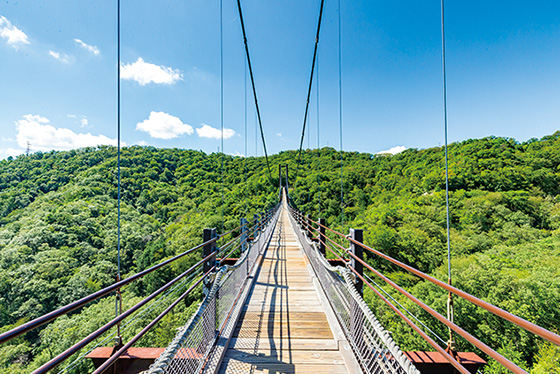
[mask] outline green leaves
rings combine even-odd
[[[542,139],[519,143],[512,139],[492,137],[449,145],[452,262],[455,285],[556,332],[560,318],[558,258],[560,219],[560,132]],[[65,152],[38,153],[0,162],[0,326],[7,328],[22,318],[33,318],[115,282],[117,245],[117,200],[116,148],[101,147]],[[393,156],[351,152],[340,153],[331,148],[302,151],[302,165],[296,165],[297,151],[286,151],[270,157],[272,170],[288,164],[290,194],[300,209],[314,218],[325,217],[330,228],[346,233],[349,227],[363,228],[366,244],[442,279],[446,279],[446,225],[443,147],[420,150],[410,149]],[[135,146],[122,149],[121,257],[123,277],[154,265],[200,243],[203,227],[230,230],[238,226],[240,217],[250,218],[277,203],[278,185],[270,184],[264,158],[225,156],[222,175],[222,155],[196,151]],[[109,298],[48,326],[41,335],[29,334],[0,349],[0,372],[26,372],[70,344],[66,337],[76,338],[112,316],[114,304]],[[543,359],[550,348],[528,335],[457,299],[455,320],[497,349],[503,349],[535,370],[547,370],[558,361]],[[367,261],[443,313],[447,295],[400,271],[385,261],[368,254]],[[154,290],[199,260],[201,253],[195,253],[127,288],[125,304]],[[366,291],[366,297],[396,339],[405,349],[430,349],[375,296]],[[163,345],[173,334],[173,330],[197,305],[197,296],[179,305],[180,312],[166,316],[167,327],[159,326],[141,343]],[[446,337],[447,330],[405,300],[399,299],[441,336]],[[340,159],[344,165],[342,179],[343,201],[341,197]],[[461,349],[472,350],[467,343],[459,341]]]

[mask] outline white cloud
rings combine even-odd
[[[70,56],[63,54],[50,50],[49,51],[49,55],[58,60],[64,63],[70,63]]]
[[[83,116],[83,114],[79,120],[78,117],[78,116],[74,114],[68,114],[67,117],[75,120],[75,122],[80,124],[81,127],[88,127],[89,123],[89,121],[86,116]]]
[[[183,134],[191,135],[194,131],[190,125],[182,122],[179,118],[163,112],[156,112],[152,111],[149,116],[149,118],[137,124],[136,129],[141,131],[148,132],[151,137],[161,139],[170,139],[175,138]]]
[[[377,154],[390,154],[394,155],[406,150],[406,147],[404,146],[397,146],[390,148],[390,149],[378,152]]]
[[[98,47],[96,46],[90,45],[86,43],[81,40],[76,38],[77,39],[73,39],[79,46],[85,49],[93,54],[97,56],[98,55],[100,54],[100,51]]]
[[[202,124],[203,126],[199,128],[195,129],[199,137],[216,139],[220,139],[221,137],[221,133],[220,129],[214,128],[206,124]],[[234,130],[226,128],[224,128],[223,133],[223,135],[224,139],[228,139],[232,137],[236,134]]]
[[[142,140],[140,142],[139,140],[136,144],[140,146],[147,146],[148,144],[146,141]]]
[[[20,46],[26,44],[30,44],[28,37],[23,31],[12,25],[10,21],[5,18],[4,16],[0,16],[0,36],[5,39],[8,45],[10,45],[16,49]]]
[[[12,148],[9,148],[5,149],[0,149],[0,159],[4,159],[10,157],[15,157],[25,153],[25,150],[21,149]]]
[[[178,69],[173,69],[169,67],[161,66],[145,62],[142,58],[138,58],[138,60],[131,64],[121,64],[121,78],[125,80],[134,80],[143,86],[150,83],[163,84],[172,84],[179,80],[182,80],[182,72]]]
[[[284,135],[280,132],[279,132],[275,134],[277,135],[275,136],[282,138],[283,136]]]
[[[15,122],[17,134],[16,138],[20,148],[26,149],[29,141],[32,151],[67,150],[86,147],[94,147],[100,145],[117,145],[117,139],[111,139],[103,135],[93,135],[90,133],[78,133],[66,128],[57,128],[51,125],[49,119],[36,115],[27,114],[20,120]],[[121,142],[122,146],[126,144]]]

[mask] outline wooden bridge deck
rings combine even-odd
[[[271,241],[251,292],[248,297],[219,371],[220,374],[257,373],[292,373],[311,374],[320,373],[331,374],[348,373],[343,357],[333,336],[330,326],[315,289],[307,266],[308,262],[298,245],[298,240],[290,224],[287,211],[283,209]]]

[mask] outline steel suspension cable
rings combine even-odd
[[[338,60],[339,88],[339,123],[340,145],[340,171],[341,201],[341,222],[343,230],[344,228],[344,206],[343,183],[343,156],[342,152],[343,146],[343,131],[342,123],[343,125],[342,108],[342,61],[341,20],[341,7],[340,0],[338,0],[338,53],[339,51]]]
[[[249,70],[251,81],[253,93],[258,121],[266,161],[268,172],[270,182],[272,183],[272,176],[269,163],[266,145],[262,124],[257,94],[252,67],[251,63],[249,50],[243,16],[240,0],[237,0],[237,4],[242,31],[244,43],[246,54],[246,58]]]
[[[313,79],[316,61],[321,26],[324,4],[324,0],[321,0],[317,27],[315,43],[310,76],[307,95],[306,104],[303,123],[298,154],[296,170],[296,175],[294,185],[297,181],[299,172],[299,168],[301,163],[301,156],[307,122],[308,117],[309,105],[312,88]]]
[[[447,247],[448,275],[448,284],[451,285],[451,258],[450,235],[450,219],[449,196],[449,183],[448,160],[448,127],[447,104],[446,58],[445,51],[445,39],[444,6],[444,0],[441,0],[441,33],[442,55],[443,96],[444,122],[444,134],[445,174],[445,191],[446,213],[446,225]],[[453,302],[452,293],[448,292],[447,311],[447,318],[453,323]],[[453,334],[451,329],[449,327],[449,340],[448,344],[449,348],[453,349]]]
[[[120,257],[121,241],[121,164],[120,160],[121,150],[121,97],[120,74],[120,44],[121,40],[120,35],[120,0],[117,0],[117,180],[118,199],[117,204],[117,282],[121,281],[121,261]],[[117,289],[115,295],[116,295],[115,302],[115,314],[117,318],[122,310],[122,301],[120,293],[120,289]],[[117,334],[120,339],[120,322],[117,326]]]
[[[316,77],[316,111],[317,131],[317,148],[320,149],[320,113],[319,86],[319,55],[317,55],[316,68],[316,73],[315,71]]]
[[[310,126],[311,128],[310,124],[308,127],[307,134],[307,138],[308,142],[307,149],[308,151],[310,148]],[[310,201],[310,195],[311,189],[309,188],[307,188],[307,202],[309,205]],[[307,117],[308,122],[309,122],[309,118],[310,114],[308,114]]]
[[[255,157],[258,157],[258,123],[256,110],[255,109],[254,116],[255,134]]]
[[[319,57],[317,54],[316,80],[316,98],[317,112],[316,116],[317,126],[317,147],[318,153],[317,174],[318,192],[319,196],[318,203],[318,216],[321,217],[321,199],[320,176],[320,172],[319,174],[321,157],[320,142],[320,121],[319,86]]]
[[[221,215],[222,233],[224,230],[224,148],[223,150],[224,144],[224,88],[223,65],[224,67],[223,58],[223,2],[224,1],[220,0],[219,7],[220,5],[219,17],[220,15],[220,117],[221,153]]]
[[[247,64],[245,60],[244,69],[244,75],[245,73],[244,80],[244,172],[245,182],[244,186],[245,198],[245,216],[246,216],[248,209],[247,172],[248,143],[248,126],[247,103]]]
[[[309,151],[310,147],[310,129],[311,125],[308,126],[307,135],[307,148]],[[308,115],[308,121],[311,121],[309,120],[310,114],[308,114]]]

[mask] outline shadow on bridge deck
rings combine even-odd
[[[281,213],[280,219],[250,294],[245,304],[241,315],[219,371],[220,374],[247,373],[337,373],[348,373],[345,365],[314,287],[307,266],[307,261],[299,248],[296,236],[290,224],[285,208]]]

